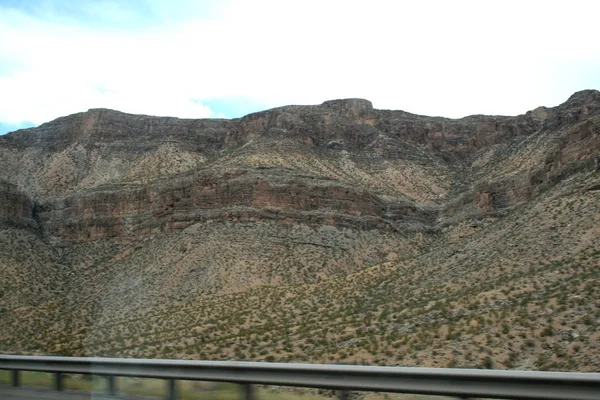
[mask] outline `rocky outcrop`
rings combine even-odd
[[[539,108],[516,117],[478,115],[455,120],[415,115],[406,112],[374,109],[369,101],[360,99],[332,100],[317,106],[287,106],[252,114],[236,120],[196,120],[132,115],[104,109],[94,109],[0,137],[0,177],[6,181],[0,188],[5,200],[0,207],[3,223],[34,228],[38,220],[41,231],[53,243],[70,243],[107,238],[120,241],[136,240],[156,233],[178,231],[196,222],[215,219],[284,221],[345,226],[362,229],[435,230],[437,211],[452,214],[465,205],[480,213],[495,213],[530,199],[540,189],[582,169],[594,169],[599,151],[600,95],[597,91],[580,91],[566,102],[555,108]],[[408,191],[388,190],[386,180],[395,179],[394,188],[428,187],[428,177],[439,174],[453,189],[446,199],[442,193],[427,207],[417,203]],[[271,167],[249,167],[250,160],[272,157],[285,159]],[[409,182],[407,178],[419,168],[423,182]],[[349,176],[349,167],[360,163],[355,176]]]
[[[108,238],[124,241],[138,240],[159,233],[167,233],[184,229],[193,223],[212,220],[249,221],[269,220],[284,224],[301,222],[310,225],[330,225],[363,229],[395,230],[401,225],[410,230],[407,223],[431,225],[435,218],[435,213],[425,212],[407,202],[384,200],[368,192],[314,177],[298,177],[289,171],[267,173],[260,171],[240,170],[216,176],[200,172],[145,186],[111,186],[47,202],[38,207],[39,219],[52,243],[61,244]]]
[[[564,103],[552,109],[541,107],[526,114],[533,120],[537,120],[540,124],[537,131],[496,151],[489,151],[492,155],[483,167],[475,165],[483,171],[466,200],[470,199],[477,210],[484,213],[506,210],[516,205],[530,200],[537,195],[570,176],[576,173],[586,173],[597,171],[600,154],[600,92],[589,90],[576,93]]]
[[[16,186],[10,183],[0,180],[0,229],[5,228],[21,228],[36,231],[38,227],[36,220],[36,208],[34,204],[28,196],[18,190]]]

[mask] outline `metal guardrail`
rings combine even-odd
[[[347,398],[350,391],[391,392],[451,396],[462,398],[479,398],[568,400],[600,400],[600,373],[574,373],[519,371],[454,369],[390,367],[343,365],[205,361],[150,359],[93,358],[70,357],[0,355],[0,369],[12,370],[12,386],[20,386],[20,371],[42,371],[56,374],[55,385],[57,390],[63,390],[63,373],[100,375],[107,378],[109,395],[117,394],[116,376],[166,379],[168,399],[176,399],[176,380],[194,380],[232,382],[242,384],[244,399],[255,399],[253,384],[332,389],[341,391],[341,398]]]

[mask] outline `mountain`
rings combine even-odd
[[[458,366],[595,371],[600,370],[600,172],[600,91],[579,91],[558,107],[540,107],[517,117],[476,115],[458,119],[420,116],[401,111],[374,109],[369,101],[360,99],[331,100],[317,106],[286,106],[248,115],[239,119],[179,119],[127,114],[107,109],[93,109],[0,137],[0,351],[53,354],[364,363],[387,365]]]

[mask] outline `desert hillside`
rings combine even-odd
[[[320,105],[280,107],[234,119],[180,119],[127,114],[107,109],[94,109],[0,137],[0,352],[139,357],[356,363],[384,365],[600,371],[600,91],[579,91],[557,107],[540,107],[515,117],[474,115],[460,119],[421,116],[402,111],[375,109],[369,101],[360,99],[331,100]]]

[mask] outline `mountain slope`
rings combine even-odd
[[[0,284],[0,349],[7,351],[136,356],[359,362],[398,365],[466,365],[503,368],[598,370],[600,325],[598,281],[600,222],[598,156],[600,152],[600,92],[590,90],[576,93],[559,107],[537,109],[517,117],[473,116],[457,120],[419,116],[400,111],[376,110],[364,99],[334,100],[318,106],[287,106],[232,120],[184,120],[131,115],[109,110],[92,110],[0,137],[0,238],[3,242],[0,265],[5,277]]]

